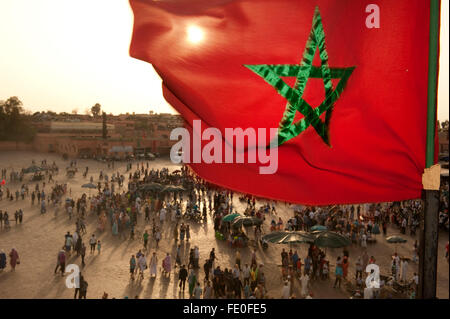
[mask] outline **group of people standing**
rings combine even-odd
[[[11,271],[15,271],[16,266],[20,264],[19,254],[15,248],[12,248],[8,256],[6,254],[3,250],[0,250],[0,272],[2,272],[7,266],[7,257],[10,257],[9,258],[9,262],[11,269]]]

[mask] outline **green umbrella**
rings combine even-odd
[[[326,231],[327,229],[327,227],[322,225],[316,225],[312,227],[311,226],[311,231]]]
[[[232,223],[232,226],[238,228],[242,226],[246,226],[246,227],[250,226],[261,225],[263,222],[264,221],[260,219],[255,217],[239,216],[234,219]]]
[[[181,186],[167,185],[162,188],[163,193],[164,192],[178,192],[186,190]]]
[[[395,243],[393,244],[399,243],[403,243],[407,242],[407,240],[399,236],[397,236],[393,235],[395,236],[390,236],[386,238],[386,241],[389,243]]]
[[[263,236],[261,240],[277,244],[284,244],[303,243],[307,243],[309,244],[314,243],[314,236],[307,232],[301,231],[275,231],[270,233]]]
[[[242,215],[238,214],[239,213],[231,213],[233,214],[229,214],[225,216],[224,216],[222,220],[226,222],[230,222],[234,221],[234,219]]]
[[[84,188],[88,188],[89,190],[89,197],[90,195],[90,191],[91,189],[95,189],[98,187],[95,184],[91,183],[86,183],[88,184],[84,184],[80,187]]]
[[[44,170],[46,170],[42,168],[35,165],[33,165],[23,170],[24,173],[34,173],[39,172]]]
[[[315,245],[319,247],[334,248],[340,248],[345,247],[351,245],[351,239],[346,236],[340,234],[335,232],[329,231],[315,231],[310,234],[314,236],[314,245]]]
[[[386,238],[387,243],[396,244],[406,243],[407,241],[406,239],[402,238],[403,237],[397,235],[393,235]],[[395,251],[397,252],[397,244],[395,247]]]
[[[164,192],[174,192],[178,191],[178,188],[174,187],[176,186],[171,185],[167,185],[163,187],[161,191]]]
[[[97,187],[95,184],[91,183],[86,183],[88,184],[83,184],[81,187],[83,188],[96,189]]]
[[[144,184],[139,186],[139,190],[148,191],[161,191],[164,187],[164,186],[158,183],[154,182],[146,184]]]

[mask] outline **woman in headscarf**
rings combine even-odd
[[[171,257],[169,253],[167,253],[166,256],[163,261],[163,268],[166,275],[168,274],[169,279],[170,278],[171,266]]]
[[[3,250],[0,250],[0,271],[4,271],[2,270],[6,268],[6,255]]]
[[[150,276],[152,277],[156,277],[157,273],[157,261],[158,261],[157,257],[156,252],[153,252],[153,254],[150,261]]]
[[[15,270],[16,265],[20,263],[19,261],[19,257],[18,252],[14,249],[16,248],[12,248],[12,249],[9,255],[10,259],[10,264],[12,268],[12,271],[16,271]]]

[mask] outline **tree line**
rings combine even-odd
[[[21,102],[18,97],[14,96],[9,98],[5,101],[0,101],[0,141],[32,142],[37,130],[31,125],[31,115],[26,113]]]

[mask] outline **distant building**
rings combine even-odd
[[[101,122],[58,122],[52,121],[50,124],[50,131],[57,133],[71,133],[79,135],[82,134],[91,134],[102,133],[103,126]],[[108,132],[114,131],[115,127],[113,124],[107,124],[107,128]]]
[[[107,140],[102,139],[103,126],[100,119],[84,115],[85,116],[67,114],[61,115],[51,115],[36,113],[33,124],[37,131],[33,144],[33,149],[48,152],[54,152],[74,157],[86,156],[90,157],[99,156],[111,157],[124,156],[134,153],[146,153],[150,152],[165,155],[170,154],[170,149],[177,141],[169,140],[171,129],[183,126],[182,116],[169,114],[122,114],[117,116],[107,115]]]
[[[448,155],[449,153],[449,132],[448,127],[445,129],[440,129],[438,133],[439,147],[439,153],[442,155]]]

